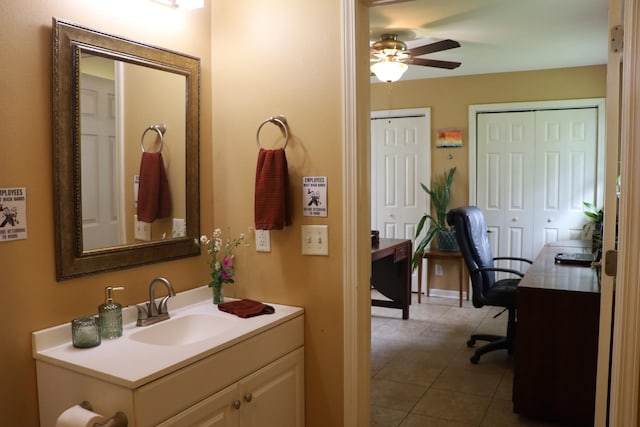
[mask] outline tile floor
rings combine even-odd
[[[500,309],[492,307],[476,309],[467,300],[460,309],[457,299],[431,297],[422,299],[422,304],[417,304],[417,295],[413,294],[409,320],[401,320],[401,310],[376,307],[372,307],[371,328],[372,339],[371,384],[371,427],[457,427],[480,426],[484,427],[559,426],[526,418],[513,413],[511,397],[513,376],[512,359],[505,351],[492,352],[483,356],[477,365],[470,364],[469,358],[474,351],[466,346],[469,335],[476,330],[488,333],[505,334],[507,314],[492,318]]]

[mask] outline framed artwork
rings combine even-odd
[[[462,147],[462,133],[461,129],[449,128],[445,129],[438,129],[436,132],[436,147],[440,148],[445,147]]]

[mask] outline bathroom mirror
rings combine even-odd
[[[193,241],[199,237],[199,59],[186,55],[107,34],[53,18],[53,123],[56,268],[58,280],[89,274],[200,254],[200,249]],[[135,220],[141,156],[143,152],[159,152],[167,179],[171,203],[169,212],[145,223]]]

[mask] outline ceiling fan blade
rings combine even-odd
[[[458,68],[461,64],[460,62],[446,61],[429,59],[419,58],[413,58],[410,64],[416,65],[433,67],[437,68],[452,69]]]
[[[460,45],[456,40],[446,39],[441,41],[413,48],[407,51],[413,56],[419,56],[427,54],[455,48],[460,47]]]

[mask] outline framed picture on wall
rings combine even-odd
[[[436,132],[436,147],[440,148],[443,147],[462,147],[462,133],[461,129],[451,128],[447,128],[443,129],[438,129]]]

